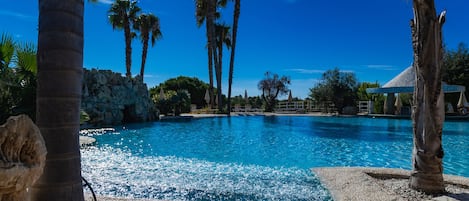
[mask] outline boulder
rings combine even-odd
[[[156,108],[151,98],[146,85],[139,77],[133,78],[123,77],[120,73],[116,73],[109,70],[98,70],[94,69],[90,70],[84,69],[83,86],[83,92],[81,108],[90,116],[90,121],[87,122],[93,126],[114,125],[135,122],[143,122],[155,120],[158,117]]]
[[[5,124],[0,126],[0,200],[28,200],[27,188],[33,185],[36,181],[42,175],[45,164],[46,156],[47,152],[44,140],[41,135],[39,129],[27,115],[20,115],[18,116],[10,117]]]

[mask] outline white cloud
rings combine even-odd
[[[0,10],[0,15],[11,17],[20,18],[18,19],[27,20],[32,20],[36,19],[35,17],[28,15],[22,14],[24,13],[10,11],[6,10]]]
[[[112,0],[98,0],[99,3],[108,4],[109,4],[109,5],[114,3],[114,1]]]
[[[364,66],[371,69],[382,70],[389,71],[396,70],[396,68],[394,66],[390,65],[366,65]]]
[[[297,72],[295,73],[306,74],[320,74],[324,73],[324,70],[308,69],[298,68],[294,68],[292,69],[286,69],[286,71]]]
[[[144,74],[144,78],[158,78],[161,77],[157,75],[145,74]]]
[[[340,70],[340,72],[347,73],[355,73],[355,71],[353,70]]]

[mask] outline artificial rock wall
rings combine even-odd
[[[120,73],[116,73],[109,70],[98,70],[94,69],[90,70],[84,69],[83,86],[82,99],[81,108],[90,116],[90,120],[86,123],[96,126],[107,125],[115,125],[124,123],[143,122],[155,120],[158,117],[157,110],[150,96],[146,85],[139,77],[133,78],[123,77]]]

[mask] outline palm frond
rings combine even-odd
[[[0,39],[0,70],[1,70],[10,66],[9,65],[13,57],[15,50],[15,43],[12,36],[8,34],[4,33],[3,33]]]
[[[16,69],[18,69],[18,73],[22,72],[25,74],[31,75],[35,76],[37,73],[37,65],[36,52],[36,48],[34,44],[32,43],[23,43],[19,45],[18,46],[16,53],[15,61],[14,61],[16,65]]]

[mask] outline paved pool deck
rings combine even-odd
[[[328,189],[335,201],[402,201],[409,200],[395,191],[391,191],[376,182],[377,178],[386,179],[408,179],[411,171],[400,169],[378,168],[354,167],[356,168],[340,167],[336,167],[334,168],[315,168],[311,170],[319,179],[324,186]],[[444,180],[446,184],[452,184],[468,190],[460,194],[452,194],[439,196],[431,199],[437,201],[448,201],[469,200],[469,178],[450,175],[444,175]]]

